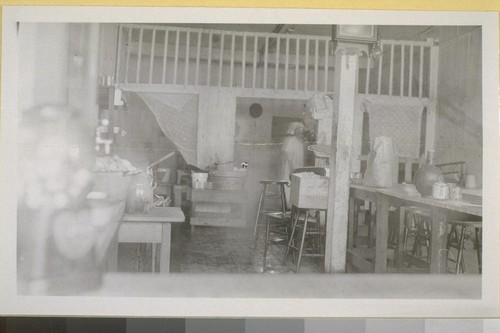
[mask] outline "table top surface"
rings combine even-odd
[[[390,188],[375,188],[352,184],[351,187],[360,190],[378,193],[394,198],[404,200],[408,202],[446,209],[460,212],[478,216],[482,216],[482,205],[475,202],[471,202],[466,200],[445,200],[435,199],[431,197],[422,197],[419,195],[409,195],[401,188],[396,187]]]
[[[185,218],[184,214],[180,208],[181,207],[152,207],[147,214],[124,214],[122,221],[127,222],[164,222],[162,223],[170,222],[168,223],[177,222],[184,222]]]

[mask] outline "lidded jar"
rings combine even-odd
[[[443,174],[441,170],[433,164],[434,151],[429,150],[427,154],[426,164],[418,169],[415,174],[414,181],[416,187],[419,193],[423,196],[431,196],[433,192],[433,187],[434,183],[438,182],[443,180]]]
[[[152,184],[152,179],[150,175],[143,173],[135,175],[129,187],[127,192],[126,207],[126,212],[131,214],[136,213],[147,213],[152,204],[154,194]]]

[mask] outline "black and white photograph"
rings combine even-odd
[[[3,291],[18,312],[71,313],[82,307],[82,313],[136,314],[219,315],[226,313],[254,316],[299,316],[375,315],[486,316],[498,314],[499,221],[498,22],[490,13],[451,13],[343,12],[327,10],[283,10],[99,8],[31,8],[25,13],[13,6],[4,10],[2,60],[2,207],[2,241],[8,245],[1,255],[3,280],[7,287]],[[195,310],[189,302],[194,299],[200,300]],[[247,307],[233,302],[245,298]],[[25,299],[39,300],[27,306]]]

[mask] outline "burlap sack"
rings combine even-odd
[[[393,162],[393,150],[392,139],[389,137],[376,137],[374,140],[373,147],[367,158],[367,166],[363,181],[363,185],[373,187],[388,188],[392,186]]]

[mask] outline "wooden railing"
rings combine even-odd
[[[358,74],[358,93],[377,95],[383,95],[405,97],[429,98],[433,83],[437,73],[437,46],[434,46],[433,41],[429,40],[424,42],[412,41],[400,41],[382,40],[380,44],[383,54],[379,59],[374,59],[369,57],[365,58],[366,64],[360,67]]]
[[[330,36],[316,36],[270,33],[244,32],[152,25],[122,24],[119,28],[117,53],[116,82],[120,84],[166,85],[181,86],[203,86],[307,92],[318,92],[333,93],[334,58]],[[358,75],[358,94],[407,97],[429,98],[437,75],[437,48],[431,40],[423,42],[382,40],[380,45],[384,54],[378,59],[365,56],[361,57]]]
[[[331,92],[333,88],[333,57],[330,51],[330,37],[267,33],[255,33],[146,25],[123,24],[119,28],[116,83],[151,84],[197,86],[201,85],[210,86],[286,90]]]

